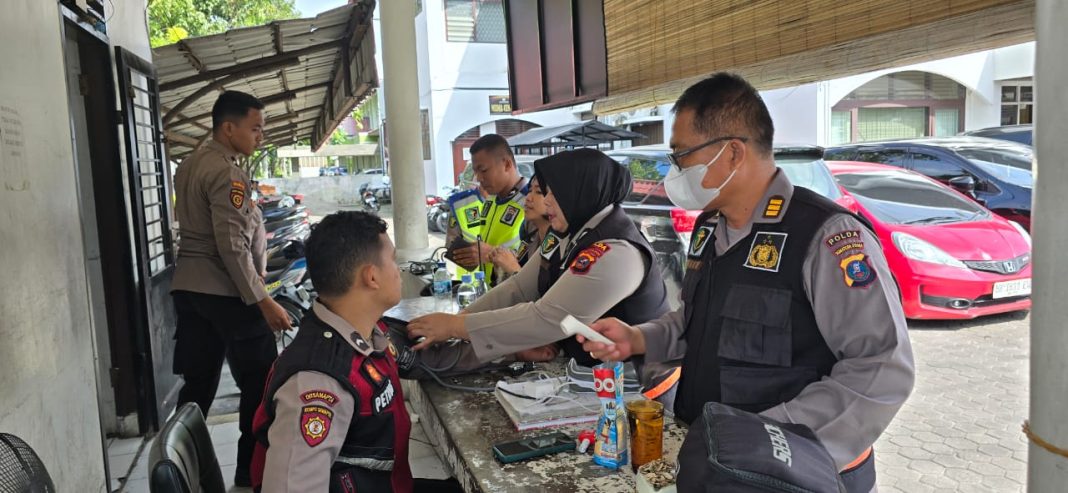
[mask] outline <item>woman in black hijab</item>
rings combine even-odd
[[[545,194],[546,210],[551,226],[539,249],[515,276],[491,290],[459,315],[433,314],[412,320],[408,328],[410,337],[427,337],[416,350],[452,338],[469,339],[475,357],[484,363],[524,350],[560,342],[567,354],[586,366],[596,363],[574,339],[562,332],[559,323],[568,314],[587,324],[604,317],[616,317],[632,325],[657,318],[668,311],[667,292],[656,263],[654,251],[619,205],[630,192],[632,179],[628,170],[601,152],[592,148],[558,153],[534,162],[535,175]]]

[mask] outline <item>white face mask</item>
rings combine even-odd
[[[720,191],[730,182],[737,170],[732,171],[720,186],[715,188],[706,188],[701,185],[708,168],[717,161],[727,147],[723,146],[711,161],[703,165],[695,166],[681,170],[676,166],[672,166],[664,181],[666,193],[671,201],[680,208],[691,210],[703,210],[706,206],[720,195]]]

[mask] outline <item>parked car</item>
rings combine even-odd
[[[953,137],[865,143],[828,148],[824,159],[831,160],[879,163],[918,172],[946,184],[970,196],[999,215],[1020,224],[1029,231],[1030,225],[1033,179],[1032,169],[1033,157],[1032,149],[1027,145],[979,137]]]
[[[990,212],[963,194],[937,181],[914,172],[877,164],[830,161],[828,166],[842,188],[855,199],[858,212],[872,223],[899,289],[906,317],[914,319],[969,319],[986,315],[1029,309],[1031,305],[1031,237],[1022,226]]]
[[[533,162],[543,157],[539,155],[515,155],[516,164],[521,176],[530,179],[534,174]],[[473,164],[470,160],[468,160],[462,173],[457,179],[457,185],[462,190],[473,188],[477,186],[474,175]]]
[[[343,176],[348,175],[348,171],[346,168],[339,166],[332,166],[330,167],[321,167],[319,170],[319,176]]]
[[[1021,125],[1012,125],[986,128],[982,129],[964,132],[959,135],[968,136],[983,137],[1009,141],[1027,145],[1033,147],[1033,125],[1029,124],[1023,124]]]
[[[695,220],[701,211],[688,211],[674,206],[667,197],[663,182],[671,166],[667,158],[670,148],[662,144],[610,151],[606,153],[630,169],[634,181],[633,190],[622,206],[640,228],[655,249],[664,278],[672,292],[679,287],[684,273],[687,249]],[[817,146],[805,145],[776,145],[774,150],[775,162],[787,175],[793,184],[808,188],[830,199],[851,210],[855,210],[855,204],[852,198],[842,193],[831,174],[822,161],[823,149]]]

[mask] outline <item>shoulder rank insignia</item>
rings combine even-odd
[[[234,180],[231,184],[230,199],[231,204],[237,209],[241,209],[244,203],[245,197],[245,185],[243,182]]]
[[[311,405],[302,407],[300,426],[303,439],[310,447],[314,447],[323,442],[329,433],[334,412],[325,407],[316,405]]]
[[[844,281],[847,286],[853,288],[861,288],[869,286],[876,279],[876,275],[870,264],[867,255],[862,253],[858,253],[841,260],[840,265],[844,274]]]
[[[780,195],[770,197],[764,211],[763,217],[771,219],[776,218],[780,215],[785,201],[784,197]]]
[[[546,259],[550,258],[555,251],[560,247],[560,238],[554,233],[550,231],[546,236],[541,245],[541,255]]]
[[[753,269],[774,272],[778,272],[781,261],[781,256],[787,237],[787,233],[769,232],[758,232],[755,236],[748,256],[744,266]]]
[[[514,225],[515,222],[518,217],[521,210],[513,205],[509,204],[506,208],[501,218],[501,222],[506,225],[510,226]]]
[[[691,241],[688,254],[692,258],[697,258],[701,256],[706,246],[714,231],[715,226],[706,224],[701,226],[694,231]]]

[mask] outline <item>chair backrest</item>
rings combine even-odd
[[[16,436],[0,432],[0,493],[52,493],[56,491],[53,483],[42,461],[28,444]]]
[[[224,493],[225,489],[222,474],[204,418],[198,406],[194,403],[187,403],[181,407],[165,425],[151,445],[149,459],[149,472],[150,492],[155,493]]]

